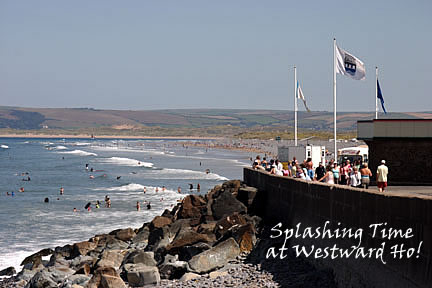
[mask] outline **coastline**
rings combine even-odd
[[[93,138],[87,134],[78,134],[74,135],[68,134],[43,134],[28,133],[24,134],[0,134],[0,138],[45,138],[50,139],[48,138],[57,139],[55,138],[61,139],[65,138],[67,139],[76,138],[93,140],[102,139],[154,139],[181,140],[186,139],[191,140],[195,139],[200,140],[215,140],[224,139],[221,137],[212,137],[190,136],[142,136],[120,135],[98,135]]]

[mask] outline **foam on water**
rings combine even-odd
[[[136,151],[142,152],[146,154],[157,155],[164,155],[165,153],[166,152],[156,150],[154,149],[146,149],[142,147],[134,147],[114,146],[108,146],[92,145],[91,148],[95,150],[104,151],[109,151],[128,152],[138,152]]]
[[[158,179],[187,179],[196,180],[200,179],[225,181],[229,179],[223,176],[213,173],[208,173],[204,172],[185,169],[164,168],[162,169],[157,169],[149,171],[146,171],[146,176],[150,176],[151,178]]]
[[[112,164],[123,165],[123,166],[144,167],[150,168],[153,167],[153,163],[148,162],[144,162],[139,160],[129,158],[117,157],[112,157],[108,158],[101,158],[95,159],[99,162]]]
[[[69,149],[67,147],[60,145],[58,146],[57,146],[53,149],[60,150],[64,150]]]
[[[81,150],[72,150],[74,151],[69,151],[59,152],[57,153],[68,154],[76,155],[81,156],[96,156],[98,155],[94,153],[88,152]]]
[[[6,145],[0,145],[0,148],[7,149],[10,147]]]

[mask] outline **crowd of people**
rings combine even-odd
[[[268,161],[265,156],[263,159],[257,154],[252,166],[255,169],[266,171],[273,175],[286,176],[310,181],[325,182],[323,183],[346,185],[353,187],[369,189],[370,181],[372,176],[372,172],[369,168],[367,163],[362,163],[357,160],[351,163],[349,159],[340,164],[331,159],[325,167],[321,161],[315,169],[311,158],[306,159],[300,164],[295,157],[285,166],[277,159],[272,159]],[[385,164],[385,160],[381,160],[381,164],[377,169],[376,178],[377,186],[380,192],[383,192],[387,186],[387,181],[388,169]]]

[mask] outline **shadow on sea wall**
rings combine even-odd
[[[430,287],[432,280],[432,197],[404,197],[380,194],[374,191],[306,181],[273,175],[248,168],[244,168],[244,183],[258,189],[255,201],[257,214],[264,218],[267,227],[276,227],[270,234],[274,237],[283,238],[288,235],[287,254],[303,247],[308,254],[306,258],[318,267],[333,270],[335,279],[339,287]],[[329,232],[326,236],[318,237],[315,228]],[[273,254],[276,262],[281,253],[276,246]],[[310,233],[302,234],[306,227],[311,227]],[[324,252],[326,247],[335,249],[327,249],[328,255]],[[341,254],[340,251],[344,251],[351,254]],[[295,237],[296,229],[299,234]]]

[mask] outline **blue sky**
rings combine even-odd
[[[293,109],[293,64],[297,66],[298,77],[311,110],[333,111],[332,88],[333,40],[335,36],[339,46],[362,60],[366,65],[366,81],[356,81],[341,75],[337,76],[338,111],[373,111],[375,103],[375,66],[379,67],[380,84],[388,111],[432,111],[430,85],[432,78],[432,58],[430,54],[432,43],[432,1],[170,1],[16,1],[0,0],[0,105],[30,107],[86,107],[116,109],[221,108]]]

